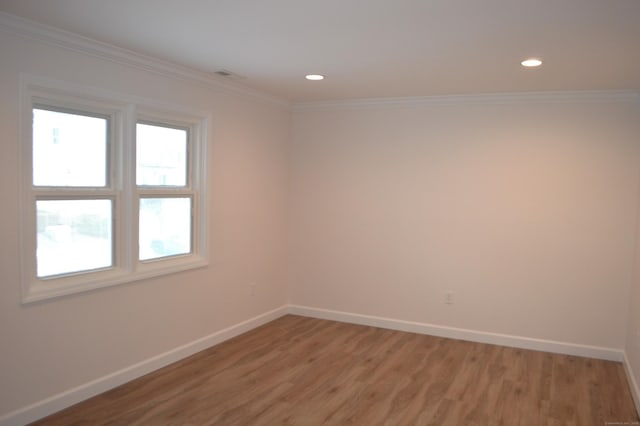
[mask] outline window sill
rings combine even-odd
[[[48,279],[39,279],[25,285],[22,303],[28,304],[94,290],[176,273],[184,271],[206,267],[209,263],[205,258],[194,256],[184,256],[171,259],[165,259],[140,263],[135,271],[114,268],[108,270],[91,272]]]

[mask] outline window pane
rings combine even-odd
[[[140,186],[186,186],[187,166],[187,144],[188,134],[187,130],[138,123],[136,129],[136,161],[137,165],[136,176],[136,183]]]
[[[103,268],[112,266],[112,200],[57,200],[55,201],[37,201],[37,277],[45,277],[55,275]]]
[[[33,185],[38,186],[92,187],[104,187],[107,183],[107,138],[108,120],[104,118],[93,117],[82,115],[33,108]]]
[[[139,228],[139,260],[146,260],[163,257],[191,253],[191,198],[141,198],[140,203]]]

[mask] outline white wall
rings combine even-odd
[[[637,212],[636,242],[634,262],[634,273],[630,292],[627,325],[627,332],[625,344],[625,348],[626,362],[628,377],[636,403],[636,407],[640,412],[640,307],[640,203]],[[640,124],[640,108],[636,116],[636,121]],[[635,138],[640,141],[640,131]]]
[[[288,149],[290,118],[288,107],[196,83],[167,77],[18,37],[9,32],[0,32],[0,193],[2,197],[0,220],[0,417],[8,413],[119,370],[287,304],[286,261],[286,210]],[[18,93],[20,72],[180,105],[210,113],[212,119],[208,152],[209,231],[211,258],[210,267],[29,305],[21,305],[19,276],[18,193]],[[251,298],[248,286],[252,282],[257,283],[256,295]]]
[[[638,100],[621,96],[528,96],[469,97],[469,98],[419,102],[336,104],[332,106],[298,107],[293,115],[290,278],[291,304],[452,327],[621,350],[624,346],[634,250],[639,164]],[[447,305],[442,302],[446,291],[454,291],[454,304]]]
[[[638,387],[640,383],[640,281],[638,273],[640,270],[640,258],[636,259],[637,264],[636,275],[633,283],[631,295],[629,302],[629,315],[627,327],[627,333],[625,345],[625,352],[626,356],[628,377],[636,403],[636,407],[640,409],[640,388]]]

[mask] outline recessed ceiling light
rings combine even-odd
[[[539,59],[533,58],[528,58],[530,59],[523,60],[521,63],[522,66],[527,67],[537,67],[541,65],[542,63],[543,62]]]
[[[316,81],[323,80],[325,77],[323,75],[315,74],[309,74],[304,77],[308,80]]]

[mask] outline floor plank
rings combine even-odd
[[[38,421],[36,425],[398,425],[601,425],[639,422],[621,363],[482,344],[288,315],[252,331]]]

